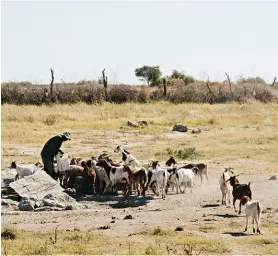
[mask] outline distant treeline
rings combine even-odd
[[[119,85],[107,85],[107,101],[114,103],[136,102],[141,103],[164,100],[175,103],[183,103],[187,102],[202,103],[216,103],[237,102],[242,103],[251,99],[263,102],[278,102],[278,84],[269,85],[265,83],[261,83],[249,81],[242,81],[235,84],[214,82],[196,81],[188,83],[183,80],[179,79],[172,79],[159,86],[133,86],[121,84]],[[101,84],[88,81],[82,81],[78,83],[57,83],[53,85],[52,95],[49,85],[40,85],[27,82],[12,83],[1,83],[1,104],[31,104],[35,105],[60,103],[63,104],[71,104],[79,102],[84,102],[88,104],[98,104],[105,101],[104,87]]]

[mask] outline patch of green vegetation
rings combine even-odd
[[[164,151],[166,155],[171,156],[173,156],[179,159],[184,159],[193,158],[198,155],[201,155],[198,153],[197,152],[195,147],[189,147],[181,149],[178,149],[174,150],[168,147],[165,151]],[[160,155],[161,153],[162,152],[158,152],[154,155]]]

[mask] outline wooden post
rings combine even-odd
[[[107,94],[107,83],[108,85],[107,80],[107,76],[105,76],[105,68],[102,72],[103,80],[104,87],[105,97],[105,101],[109,100],[108,99]]]

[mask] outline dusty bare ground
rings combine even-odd
[[[239,154],[242,158],[234,157],[230,154],[224,158],[216,154],[207,161],[209,170],[209,185],[205,179],[200,187],[200,178],[196,178],[196,185],[193,189],[193,194],[188,191],[184,194],[177,194],[170,190],[165,201],[149,192],[145,198],[139,198],[135,196],[125,197],[120,195],[116,197],[110,196],[92,196],[81,199],[80,203],[87,205],[89,209],[76,211],[52,212],[23,212],[15,211],[16,206],[12,207],[2,206],[2,226],[31,231],[38,231],[53,230],[59,225],[59,229],[70,230],[77,229],[135,241],[142,241],[142,237],[137,232],[158,227],[173,230],[179,225],[184,229],[183,233],[211,239],[221,239],[230,249],[230,254],[278,254],[278,227],[278,180],[270,181],[269,177],[274,174],[278,175],[275,165],[275,161],[269,162],[267,158],[259,160],[247,158],[244,151]],[[195,145],[215,151],[219,147],[240,128],[236,128],[210,128],[210,132],[203,129],[203,134],[197,135],[174,132],[149,133],[144,131],[124,131],[120,130],[108,131],[93,129],[83,129],[72,131],[74,143],[63,145],[63,151],[68,153],[72,156],[89,156],[98,154],[105,150],[116,159],[120,158],[119,154],[113,153],[113,148],[119,144],[127,146],[139,160],[149,160],[149,152],[160,152],[160,148],[170,145],[172,149],[177,145],[188,146],[190,140]],[[245,224],[244,209],[240,216],[229,206],[221,206],[221,194],[218,183],[223,168],[229,165],[235,167],[235,171],[240,174],[239,181],[246,184],[250,181],[254,199],[260,201],[264,208],[261,226],[263,235],[252,235],[251,222],[247,233],[243,233]],[[16,160],[22,163],[39,161],[41,146],[29,144],[25,146],[4,141],[2,145],[2,166],[8,167],[11,161]],[[8,169],[1,170],[1,176],[7,178],[14,177],[15,173]],[[166,160],[168,156],[160,154],[157,158]],[[273,246],[272,251],[262,250],[269,245]],[[102,230],[98,228],[109,225],[109,229]],[[257,129],[250,128],[249,132],[257,133]],[[221,137],[221,143],[215,144],[215,140]],[[256,144],[252,150],[258,149],[261,144]],[[123,219],[128,215],[132,215],[133,219]],[[258,242],[255,238],[260,238],[260,244],[253,246]],[[265,156],[269,152],[261,151]],[[192,162],[203,161],[202,158]],[[238,210],[239,201],[235,203]],[[213,132],[218,135],[214,138]],[[263,174],[267,167],[267,172]]]
[[[272,228],[277,227],[278,223],[278,180],[273,181],[269,180],[269,175],[240,175],[239,179],[241,183],[247,183],[250,181],[254,199],[258,200],[262,203],[264,210],[262,217],[262,235],[253,235],[251,225],[247,233],[243,233],[245,223],[244,210],[242,214],[235,213],[232,207],[221,205],[220,189],[218,183],[222,166],[216,165],[210,165],[209,185],[205,179],[202,186],[200,186],[200,179],[196,177],[196,186],[191,194],[189,190],[184,194],[177,194],[170,189],[165,201],[149,192],[145,198],[139,198],[135,196],[126,197],[122,196],[91,196],[81,199],[80,202],[89,206],[89,209],[77,211],[51,212],[25,212],[13,211],[12,208],[2,207],[2,225],[30,231],[50,230],[55,228],[60,223],[59,229],[78,229],[118,237],[127,237],[132,236],[132,240],[141,239],[135,234],[145,229],[160,227],[174,230],[177,226],[181,226],[187,234],[192,234],[213,239],[223,239],[227,245],[231,248],[231,253],[240,254],[250,253],[250,245],[239,243],[237,241],[244,238],[258,236],[268,238],[277,238],[277,229],[273,232]],[[99,227],[107,225],[111,228],[105,230],[99,230]],[[133,219],[123,219],[127,215],[131,215]],[[236,206],[238,210],[239,203],[237,200]],[[112,216],[115,222],[111,224]]]

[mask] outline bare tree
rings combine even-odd
[[[272,82],[271,86],[274,86],[276,82],[276,77],[274,77],[273,84]]]
[[[167,82],[166,78],[161,79],[163,80],[164,96],[165,98],[167,94],[167,87],[166,89]]]
[[[54,76],[54,72],[52,68],[50,68],[51,73],[51,77],[50,90],[50,96],[52,100],[53,98],[53,90]]]
[[[233,100],[234,98],[234,96],[232,90],[232,85],[229,77],[227,73],[224,74],[227,76],[227,77],[229,85],[230,92],[232,97]]]
[[[102,72],[103,80],[104,87],[105,97],[106,102],[108,100],[107,93],[107,83],[108,85],[107,80],[107,76],[105,76],[105,67]]]

